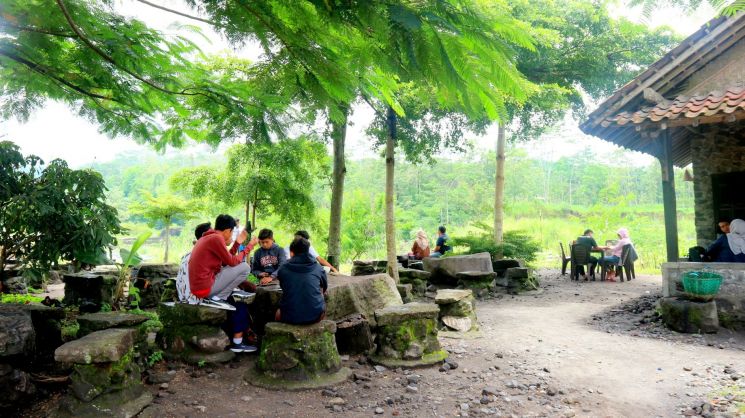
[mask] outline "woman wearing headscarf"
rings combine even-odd
[[[605,250],[610,250],[611,255],[603,257],[602,262],[607,266],[614,266],[619,264],[624,245],[632,244],[630,239],[628,230],[625,228],[621,228],[616,232],[619,239],[615,246],[611,247],[604,247]],[[606,280],[611,281],[615,281],[615,268],[609,268]]]
[[[726,236],[730,249],[734,256],[733,262],[745,262],[745,222],[741,219],[735,219],[730,224],[730,231]]]
[[[426,257],[430,257],[430,247],[428,239],[426,233],[420,229],[417,233],[411,251],[410,256],[415,259],[420,260]]]

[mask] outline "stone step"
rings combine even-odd
[[[161,322],[163,323],[164,327],[201,324],[220,325],[227,319],[227,311],[215,308],[198,305],[192,305],[183,303],[165,302],[158,305],[158,314]]]
[[[93,332],[80,339],[69,342],[59,347],[55,351],[55,360],[64,363],[84,364],[101,363],[107,363],[119,361],[122,357],[132,349],[134,344],[136,333],[135,329],[125,328],[116,328]]]
[[[436,319],[439,313],[439,308],[436,304],[426,303],[414,302],[408,304],[389,306],[375,311],[375,318],[379,327],[398,324],[404,321],[419,319]]]
[[[77,320],[80,325],[80,330],[78,335],[82,336],[93,332],[111,328],[133,327],[147,321],[148,317],[144,315],[134,314],[123,312],[98,312],[79,316]]]
[[[439,305],[443,305],[455,303],[473,296],[472,290],[468,289],[439,289],[436,294],[435,299],[435,303]]]
[[[493,269],[491,256],[488,252],[469,255],[457,256],[453,256],[442,258],[434,258],[428,257],[423,260],[424,270],[433,273],[429,281],[435,284],[444,284],[453,285],[457,284],[457,280],[456,274],[460,272],[465,272],[476,271],[492,273]]]

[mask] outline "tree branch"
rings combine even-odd
[[[219,23],[214,21],[187,14],[173,9],[168,8],[164,6],[156,4],[146,0],[135,0],[137,1],[158,9],[190,19],[198,21],[209,24],[216,27],[222,27]]]
[[[76,38],[77,36],[73,33],[59,32],[37,27],[16,25],[6,21],[0,24],[0,26],[5,26],[13,28],[20,31],[32,32],[37,33],[67,38]]]
[[[115,98],[100,95],[86,90],[56,75],[49,72],[49,68],[36,63],[19,56],[9,51],[0,48],[0,55],[4,56],[12,60],[24,65],[36,73],[54,80],[75,91],[76,92],[91,98],[97,99],[108,100],[119,102]]]
[[[173,90],[160,86],[153,82],[116,62],[111,56],[97,46],[89,39],[85,35],[76,24],[62,0],[55,0],[72,30],[76,33],[80,40],[92,50],[108,62],[131,76],[156,90],[169,94],[191,96],[202,95],[214,100],[214,97],[204,93],[199,92],[195,93],[187,93],[186,90],[178,91]]]

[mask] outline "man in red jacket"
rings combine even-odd
[[[238,236],[230,251],[226,250],[232,239],[232,232],[237,222],[229,215],[222,214],[217,217],[214,229],[207,230],[197,242],[192,250],[188,266],[190,288],[192,295],[202,299],[203,304],[223,308],[231,306],[224,303],[236,287],[245,282],[250,271],[250,266],[243,261],[256,244],[258,240],[254,237],[242,251],[238,253],[238,247],[247,239],[247,233],[244,229]],[[254,352],[256,347],[242,344],[243,328],[237,311],[233,318],[235,323],[231,347],[231,351],[238,352]]]

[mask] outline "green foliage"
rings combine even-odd
[[[118,273],[116,286],[114,294],[112,296],[111,306],[118,307],[118,303],[122,298],[125,285],[129,281],[131,272],[131,267],[139,265],[143,259],[139,256],[138,252],[147,239],[150,237],[151,233],[148,231],[138,236],[129,249],[124,248],[120,248],[121,262],[117,264]]]
[[[29,294],[14,294],[2,293],[0,296],[0,303],[21,304],[40,303],[43,299],[43,298]]]
[[[162,350],[156,350],[151,353],[151,354],[147,356],[147,360],[146,360],[148,367],[148,368],[152,368],[155,364],[163,360],[163,354],[164,354]]]
[[[197,364],[198,367],[201,368],[205,367],[206,363],[206,361],[204,360],[199,360]]]
[[[159,318],[158,313],[151,311],[146,311],[139,308],[129,309],[129,313],[147,316],[149,319],[139,326],[149,332],[157,332],[163,329],[163,325]]]
[[[0,4],[0,81],[0,117],[26,120],[32,112],[41,108],[48,99],[64,102],[76,113],[97,124],[101,130],[113,136],[124,135],[160,148],[170,145],[183,145],[185,137],[217,143],[222,139],[223,123],[230,123],[220,116],[224,114],[245,115],[255,105],[236,98],[251,96],[246,90],[228,90],[218,82],[219,76],[207,66],[198,64],[205,59],[196,45],[185,37],[171,34],[197,31],[194,27],[173,27],[172,31],[164,32],[149,28],[142,22],[122,15],[115,10],[115,2],[107,0],[73,1],[16,0]]]
[[[131,210],[133,214],[139,214],[149,221],[150,225],[154,226],[158,223],[162,223],[164,227],[164,257],[163,262],[168,264],[169,247],[172,223],[177,220],[186,220],[191,218],[195,212],[201,210],[201,206],[198,202],[187,200],[175,195],[161,195],[157,197],[145,193],[146,203],[132,205]]]
[[[7,140],[0,143],[0,236],[0,274],[2,274],[7,259],[15,259],[28,274],[40,275],[47,272],[62,260],[67,260],[78,264],[100,264],[105,261],[104,248],[115,243],[114,234],[121,232],[116,210],[104,202],[106,189],[102,175],[90,170],[70,170],[64,161],[55,160],[47,165],[40,159],[33,155],[25,157],[19,152],[18,146]]]
[[[272,213],[287,225],[303,225],[314,217],[313,191],[309,183],[315,180],[328,178],[329,160],[324,144],[312,138],[303,137],[296,139],[285,139],[272,143],[261,142],[232,145],[227,152],[228,161],[224,170],[207,166],[185,169],[175,174],[171,179],[172,189],[187,190],[194,196],[235,206],[240,205],[245,208],[247,218],[265,217]]]
[[[479,232],[463,236],[457,236],[452,238],[452,245],[456,247],[467,247],[466,254],[471,254],[483,252],[488,252],[495,260],[499,258],[499,255],[507,259],[522,259],[528,262],[536,261],[536,255],[541,249],[540,244],[531,237],[523,232],[517,231],[505,231],[503,242],[500,246],[494,243],[492,230],[488,225],[478,222],[475,226],[479,228]]]
[[[77,335],[80,327],[79,323],[73,319],[65,319],[61,321],[61,334],[62,340],[66,342],[71,341],[77,339]]]

